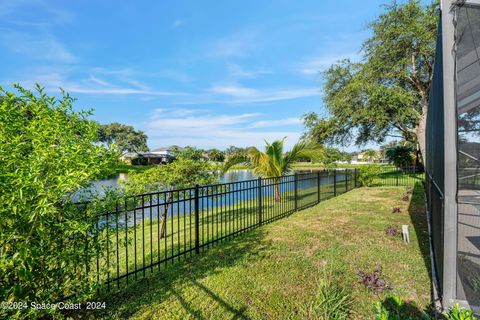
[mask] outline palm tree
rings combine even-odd
[[[274,189],[274,197],[276,202],[281,202],[281,195],[279,189],[279,183],[282,176],[291,172],[293,164],[303,158],[318,159],[322,157],[324,153],[323,146],[316,143],[302,141],[294,145],[291,151],[284,153],[283,149],[285,138],[270,143],[266,141],[265,151],[263,152],[254,147],[248,148],[246,153],[241,153],[230,155],[222,169],[225,173],[228,169],[237,164],[243,164],[252,169],[254,173],[264,178],[269,178],[273,179]]]
[[[372,149],[368,149],[363,152],[363,156],[368,160],[366,161],[373,161],[378,160],[379,156],[379,152],[376,152],[378,151]]]

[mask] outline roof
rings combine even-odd
[[[156,152],[167,151],[171,151],[173,149],[183,150],[183,148],[178,146],[172,145],[172,146],[156,148],[157,149],[152,149],[151,152]]]
[[[162,158],[169,155],[155,153],[147,152],[127,152],[121,155],[122,158],[137,158],[141,157],[158,158]]]

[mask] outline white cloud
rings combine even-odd
[[[297,72],[307,75],[316,75],[325,70],[337,62],[344,59],[349,59],[355,61],[359,59],[359,54],[355,52],[350,53],[336,54],[326,54],[311,58],[307,59],[301,64],[297,68]]]
[[[68,64],[76,62],[79,59],[51,34],[46,33],[42,34],[35,34],[35,35],[22,32],[14,31],[10,29],[5,29],[0,35],[0,42],[4,49],[5,50],[10,50],[16,53],[27,56],[32,59],[60,63],[64,63]]]
[[[18,82],[27,87],[33,87],[34,83],[38,83],[42,86],[49,92],[59,92],[60,87],[70,93],[76,93],[102,95],[132,95],[155,96],[183,96],[188,94],[182,92],[166,91],[150,88],[133,79],[123,79],[119,85],[117,78],[114,84],[113,81],[104,79],[92,74],[87,78],[76,80],[69,77],[73,70],[61,68],[54,72],[39,72],[35,75],[29,75],[29,78]],[[124,84],[130,84],[129,86]]]
[[[150,120],[146,122],[147,133],[149,137],[149,143],[151,147],[156,147],[174,144],[181,145],[191,145],[206,148],[224,148],[230,145],[245,146],[255,146],[261,148],[264,146],[264,139],[271,141],[288,136],[286,148],[291,147],[299,138],[301,134],[294,130],[285,131],[282,125],[291,124],[293,123],[292,119],[254,120],[263,118],[263,115],[255,113],[245,113],[234,115],[217,114],[207,110],[179,109],[170,110],[165,108],[161,108],[154,111]],[[257,129],[264,127],[271,127],[271,130],[263,131]],[[273,128],[278,125],[280,128]],[[273,125],[266,125],[270,123]]]
[[[320,96],[320,90],[317,88],[282,88],[256,89],[247,87],[237,84],[218,84],[211,87],[208,91],[215,96],[201,97],[195,101],[202,103],[210,102],[211,103],[230,103],[241,104],[287,100],[313,96]]]
[[[277,120],[259,121],[253,123],[251,127],[254,128],[260,128],[269,127],[282,126],[297,125],[302,124],[302,120],[300,118],[296,117],[291,117],[289,118],[281,119]]]
[[[171,26],[173,28],[178,28],[186,23],[185,22],[185,21],[181,19],[177,19],[175,20],[174,20]]]
[[[273,74],[271,73],[273,72],[265,68],[264,67],[251,70],[247,70],[245,69],[241,66],[237,64],[230,63],[228,64],[227,65],[227,69],[229,74],[229,78],[236,80],[242,79],[246,79],[255,78],[258,76],[269,74]]]

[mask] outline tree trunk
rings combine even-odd
[[[419,120],[416,130],[417,141],[420,151],[422,164],[425,165],[426,153],[426,135],[425,137],[426,131],[426,124],[427,116],[426,112],[424,113],[423,113]]]
[[[278,182],[274,182],[274,196],[275,202],[281,202],[281,194],[279,190],[279,184]]]
[[[165,236],[166,230],[166,226],[168,211],[169,204],[172,200],[172,193],[170,192],[168,192],[168,196],[167,197],[166,202],[164,205],[164,211],[163,209],[161,224],[159,232],[160,236],[160,238],[164,238]]]

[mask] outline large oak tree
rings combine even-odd
[[[371,36],[362,44],[362,59],[358,63],[347,60],[339,61],[324,72],[324,102],[331,116],[322,118],[316,113],[307,114],[304,118],[309,137],[323,143],[348,144],[352,142],[360,145],[370,142],[382,143],[390,135],[417,144],[423,158],[425,150],[425,129],[429,100],[429,93],[432,81],[436,34],[438,21],[437,4],[422,5],[419,1],[409,1],[401,4],[395,2],[385,6],[385,10],[369,25]]]

